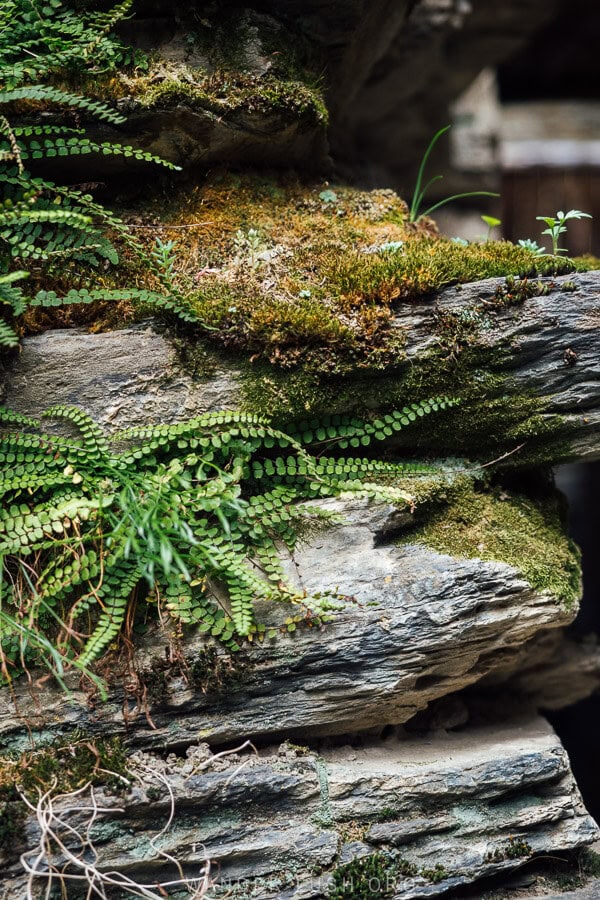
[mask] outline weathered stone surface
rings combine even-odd
[[[483,682],[492,685],[505,684],[510,691],[542,709],[555,710],[570,706],[591,695],[600,688],[600,649],[596,634],[585,639],[576,640],[559,629],[538,634],[528,644],[524,645],[519,656],[505,667],[501,667]]]
[[[127,795],[112,795],[97,791],[99,804],[115,811],[101,814],[90,833],[98,852],[98,867],[104,871],[118,871],[143,881],[177,875],[149,842],[168,819],[171,790],[175,803],[174,825],[159,839],[160,850],[178,859],[189,877],[195,877],[205,857],[211,858],[219,886],[210,896],[220,896],[230,887],[232,898],[324,898],[336,866],[359,856],[396,847],[417,870],[413,876],[393,879],[393,897],[405,899],[436,896],[489,875],[510,871],[535,856],[582,846],[598,838],[598,828],[585,811],[570,770],[568,756],[546,722],[536,718],[463,731],[407,738],[370,739],[354,747],[320,748],[318,753],[288,745],[261,750],[259,754],[212,759],[204,746],[189,748],[185,759],[139,754],[132,759],[140,780]],[[5,855],[0,897],[9,900],[23,892],[18,860]],[[435,884],[424,874],[438,863],[444,866],[443,877]],[[88,813],[67,813],[68,822],[82,829]],[[24,830],[31,851],[36,843],[36,826],[30,821]],[[521,852],[510,858],[511,840],[522,842]],[[348,898],[352,897],[352,871],[346,871]]]
[[[225,362],[219,363],[209,379],[194,379],[184,372],[172,344],[149,325],[90,335],[81,329],[56,330],[24,340],[20,355],[7,373],[4,388],[4,403],[34,417],[55,404],[77,405],[85,410],[107,429],[114,430],[145,422],[173,422],[210,409],[236,407],[239,398],[238,371]]]
[[[145,747],[184,746],[200,736],[212,744],[268,735],[294,736],[340,734],[405,722],[434,699],[456,692],[518,658],[524,644],[541,631],[565,625],[575,616],[549,593],[534,590],[517,570],[504,563],[452,558],[416,544],[381,543],[388,531],[401,526],[404,520],[389,508],[357,501],[330,500],[318,504],[344,513],[346,520],[323,531],[298,548],[288,564],[288,576],[310,595],[331,591],[354,599],[323,629],[298,627],[294,635],[283,634],[250,650],[242,687],[221,693],[204,693],[174,674],[164,678],[161,701],[151,705],[152,729],[141,705],[131,698],[126,702],[128,725],[123,718],[124,695],[118,690],[109,701],[88,709],[74,684],[76,701],[67,705],[60,692],[47,685],[36,707],[27,690],[16,685],[17,715],[9,691],[3,691],[0,713],[0,734],[8,745],[21,738],[25,716],[30,729],[58,730],[78,726],[92,733],[126,733],[129,741]],[[138,666],[150,672],[152,660],[163,659],[168,637],[161,631],[152,640],[147,635],[138,653]],[[260,621],[279,628],[291,611],[284,604],[269,604],[259,610]],[[192,663],[203,645],[201,635],[185,643],[184,651]]]
[[[314,172],[330,170],[328,136],[336,164],[365,183],[400,186],[404,191],[414,182],[414,171],[435,130],[449,121],[448,107],[485,67],[493,67],[524,47],[531,34],[555,17],[561,6],[560,0],[509,0],[500,11],[485,4],[454,0],[353,0],[347,3],[318,0],[259,0],[232,12],[219,4],[189,26],[173,5],[162,1],[149,10],[140,9],[133,25],[123,29],[125,37],[166,58],[207,70],[222,69],[241,73],[266,74],[279,57],[293,66],[299,54],[316,81],[322,83],[331,117],[328,135],[325,120],[280,109],[275,101],[270,110],[182,102],[169,109],[144,109],[128,98],[120,103],[129,120],[118,129],[101,127],[94,130],[94,138],[130,143],[184,166],[226,164],[293,166]],[[140,166],[122,157],[97,156],[86,161],[86,173],[140,172]],[[203,30],[213,53],[207,54],[190,40],[190,33]],[[438,147],[431,165],[439,171],[449,171],[444,148]],[[230,46],[221,59],[218,46],[224,35]],[[70,161],[71,171],[81,165],[75,157]],[[66,169],[58,160],[57,172]]]
[[[600,895],[600,879],[593,879],[589,884],[582,888],[574,891],[569,891],[551,895],[546,894],[542,895],[527,895],[525,900],[596,900]]]
[[[520,415],[511,398],[535,397],[541,421],[553,421],[557,428],[547,449],[548,459],[597,459],[600,455],[600,358],[596,349],[600,324],[600,273],[591,272],[545,279],[550,293],[499,309],[491,301],[497,286],[504,286],[504,279],[493,279],[445,289],[434,299],[399,305],[395,325],[406,332],[406,362],[401,364],[408,375],[440,345],[436,322],[450,315],[457,321],[477,321],[476,353],[470,352],[469,363],[460,365],[481,383],[481,399],[485,402],[491,378],[495,391],[500,378],[508,412]],[[220,356],[213,377],[198,381],[184,373],[169,342],[148,327],[139,327],[95,335],[75,331],[56,331],[25,339],[20,357],[7,368],[3,403],[27,414],[39,414],[52,403],[77,403],[110,428],[147,422],[182,420],[207,409],[230,408],[240,405],[240,369]],[[434,450],[456,454],[456,432],[448,415],[442,436],[436,436]],[[364,402],[376,409],[381,400],[382,383],[379,379],[370,388],[360,387]],[[473,422],[461,433],[462,453],[476,455],[478,447],[469,447],[469,434],[477,432]],[[419,447],[426,452],[434,441],[429,427],[418,438]],[[561,290],[569,281],[576,286],[575,292]],[[406,432],[408,442],[414,442],[414,430]],[[522,413],[524,423],[532,412],[529,408]]]
[[[307,117],[293,119],[275,110],[270,113],[242,110],[219,116],[212,110],[180,104],[167,109],[142,109],[132,104],[126,123],[118,128],[106,126],[89,128],[89,133],[94,140],[134,144],[141,149],[186,169],[216,165],[243,165],[290,166],[309,172],[327,172],[332,168],[323,123]],[[148,169],[121,157],[92,157],[81,170],[90,173],[112,175],[125,171],[135,178]],[[61,174],[61,165],[55,165],[52,169]]]

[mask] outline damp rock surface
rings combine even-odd
[[[379,877],[393,885],[393,896],[405,900],[439,895],[485,876],[508,873],[534,857],[588,844],[598,836],[598,828],[584,809],[562,745],[544,719],[528,718],[453,733],[441,732],[406,738],[397,735],[315,750],[290,744],[213,758],[205,747],[191,745],[184,757],[163,757],[146,752],[134,754],[131,761],[137,776],[131,791],[120,795],[97,790],[98,804],[104,808],[91,833],[98,855],[99,869],[118,871],[141,881],[166,875],[170,868],[150,842],[169,817],[171,796],[174,802],[174,822],[160,839],[160,850],[177,859],[191,878],[208,856],[217,882],[210,896],[222,896],[268,898],[324,898],[335,886],[358,891],[362,857],[378,853]],[[23,884],[15,858],[5,852],[3,900],[18,896]],[[31,852],[40,835],[31,819],[23,832]],[[81,828],[86,820],[86,811],[64,812],[66,821]],[[404,860],[401,874],[393,868],[392,860]],[[57,815],[70,803],[57,801]]]

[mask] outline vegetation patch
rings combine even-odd
[[[486,861],[493,862],[501,862],[506,860],[510,860],[526,858],[531,856],[533,852],[531,845],[523,838],[519,838],[510,836],[504,844],[493,851],[488,852],[486,856]]]
[[[128,780],[127,754],[119,738],[92,738],[80,733],[73,733],[67,741],[60,739],[49,745],[17,753],[13,752],[0,755],[0,800],[13,800],[17,798],[16,787],[32,800],[52,788],[55,793],[67,793],[90,783],[98,785],[105,784],[121,790]]]
[[[134,88],[133,96],[140,106],[151,109],[170,109],[181,105],[197,111],[203,110],[226,119],[230,115],[240,113],[258,113],[266,116],[281,115],[285,120],[309,122],[325,127],[328,120],[328,112],[319,89],[298,80],[284,80],[269,73],[262,75],[246,72],[227,72],[219,71],[211,74],[185,66],[174,66],[163,62],[159,68],[145,76],[129,83]]]
[[[474,558],[504,562],[520,571],[533,588],[551,594],[569,610],[578,604],[581,590],[580,554],[575,544],[566,536],[559,512],[558,500],[554,497],[531,499],[499,487],[481,490],[464,483],[456,487],[447,506],[429,516],[426,523],[417,527],[398,539],[400,544],[419,542],[440,552],[459,558]]]
[[[202,184],[191,184],[145,200],[141,213],[150,240],[173,241],[173,272],[178,286],[209,340],[229,350],[239,351],[254,364],[263,360],[284,371],[301,370],[335,376],[395,369],[406,357],[406,335],[394,320],[398,306],[427,298],[443,286],[491,277],[520,276],[530,277],[573,270],[570,260],[543,258],[526,249],[503,241],[463,246],[438,236],[430,219],[411,224],[406,204],[390,190],[367,192],[326,185],[304,185],[291,175],[242,175],[215,173]],[[144,282],[141,268],[136,283]]]
[[[324,596],[307,597],[286,583],[279,554],[282,545],[292,550],[303,522],[330,519],[332,514],[306,501],[349,493],[412,508],[417,499],[394,483],[411,471],[403,464],[356,455],[337,455],[340,451],[361,452],[373,442],[381,442],[421,418],[455,403],[451,398],[434,398],[364,422],[345,415],[294,423],[283,433],[256,415],[228,412],[209,413],[176,425],[133,427],[108,439],[88,415],[72,407],[55,407],[46,414],[76,431],[76,437],[45,433],[38,422],[0,408],[0,463],[4,464],[0,479],[1,624],[0,663],[4,680],[31,664],[44,664],[59,679],[71,665],[85,671],[125,632],[132,633],[136,603],[161,611],[174,622],[176,635],[188,625],[238,651],[237,639],[262,640],[275,630],[255,621],[254,601],[277,600],[297,605],[302,614],[289,616],[283,626],[290,633],[308,616],[311,624],[321,624],[339,600]]]
[[[395,895],[404,879],[421,879],[436,884],[448,877],[449,873],[443,865],[437,864],[432,867],[420,867],[401,856],[396,851],[382,851],[357,858],[348,863],[339,866],[332,872],[327,897],[331,900],[382,900]]]

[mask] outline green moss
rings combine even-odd
[[[219,362],[217,355],[201,340],[197,339],[193,341],[186,340],[176,334],[171,339],[171,343],[177,353],[180,364],[187,372],[196,378],[203,379],[210,379],[216,372]]]
[[[526,858],[532,855],[533,851],[531,845],[524,839],[511,836],[503,845],[490,852],[486,855],[486,861],[493,862],[501,862],[506,860],[510,860]]]
[[[191,298],[192,305],[220,342],[287,370],[299,366],[306,370],[345,376],[363,370],[376,372],[396,367],[406,358],[406,334],[393,323],[397,306],[428,298],[434,291],[450,284],[527,271],[535,264],[531,253],[506,242],[460,247],[448,240],[418,237],[405,241],[403,250],[379,250],[360,245],[360,232],[356,224],[343,232],[338,226],[328,238],[311,231],[308,221],[301,241],[289,240],[285,252],[279,244],[268,264],[237,265],[227,271],[227,279],[213,278]],[[440,333],[468,329],[474,338],[478,325],[476,309],[468,322],[439,322]],[[507,291],[502,303],[516,302]],[[520,287],[519,300],[525,299],[524,288]]]
[[[503,364],[509,349],[501,346],[490,349],[476,345],[464,346],[457,357],[445,354],[442,340],[439,347],[409,369],[401,383],[403,396],[417,397],[432,396],[441,391],[461,399],[460,405],[433,419],[426,428],[418,422],[410,434],[411,445],[419,450],[428,449],[443,455],[448,453],[463,454],[488,462],[509,453],[508,464],[522,466],[552,463],[569,456],[568,434],[562,416],[548,414],[549,398],[525,392],[506,375]]]
[[[568,456],[568,437],[561,417],[547,415],[545,398],[525,394],[505,374],[511,347],[490,346],[496,313],[509,306],[517,311],[531,297],[549,289],[537,276],[584,266],[584,262],[537,256],[504,240],[463,246],[437,236],[431,223],[409,224],[406,205],[392,190],[360,191],[323,182],[304,184],[291,174],[213,172],[204,182],[196,180],[145,199],[141,219],[161,224],[161,239],[176,241],[177,283],[205,325],[182,333],[181,356],[194,375],[211,376],[213,352],[233,354],[244,368],[242,408],[274,416],[279,425],[307,414],[319,416],[342,410],[362,415],[403,406],[408,401],[444,394],[461,397],[461,406],[410,432],[409,441],[418,453],[465,454],[487,461],[520,448],[510,459],[510,465],[553,461]],[[432,311],[430,351],[415,359],[399,311],[417,302],[426,304],[440,287],[491,277],[503,279],[484,301],[475,301],[471,309]],[[147,270],[132,271],[127,251],[123,255],[129,281],[150,288]],[[148,230],[149,245],[155,232]]]
[[[284,80],[269,73],[262,75],[240,71],[218,71],[211,74],[184,66],[163,67],[164,71],[142,79],[133,86],[135,100],[143,107],[151,109],[171,109],[181,104],[195,110],[204,110],[217,116],[224,117],[240,111],[270,115],[277,113],[289,119],[310,119],[316,124],[324,126],[328,123],[328,113],[321,91],[317,87],[298,80]]]
[[[442,864],[438,863],[431,867],[424,867],[419,870],[419,875],[428,881],[434,884],[437,884],[449,877],[449,872]]]
[[[11,853],[14,855],[22,841],[23,835],[23,828],[26,816],[26,807],[23,802],[7,800],[0,803],[0,851]]]
[[[118,738],[93,738],[74,733],[69,739],[60,739],[47,746],[16,753],[11,752],[0,755],[0,800],[14,800],[17,796],[16,785],[30,798],[37,798],[39,790],[46,791],[53,785],[57,793],[73,791],[90,782],[94,784],[105,784],[122,789],[128,774],[126,751]]]
[[[378,852],[351,861],[338,867],[333,871],[328,896],[331,900],[378,900],[394,895],[399,880],[403,878],[412,878],[418,874],[418,867],[394,853]]]
[[[531,499],[500,488],[480,490],[463,483],[451,491],[449,504],[428,518],[427,522],[400,537],[399,544],[420,543],[451,556],[505,562],[520,571],[534,589],[552,594],[566,609],[572,609],[578,602],[581,592],[580,553],[566,534],[560,518],[558,500],[553,496],[540,499]]]

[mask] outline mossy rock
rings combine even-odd
[[[560,498],[549,493],[535,499],[500,487],[484,488],[466,480],[457,484],[437,513],[430,514],[426,521],[402,536],[399,543],[406,544],[421,543],[428,547],[456,558],[491,560],[507,563],[520,571],[535,590],[550,593],[562,602],[566,609],[576,608],[581,594],[580,552],[572,540],[567,536],[561,516]]]
[[[571,451],[563,414],[552,410],[553,400],[525,377],[514,377],[515,347],[530,330],[527,324],[529,309],[554,291],[560,291],[560,305],[578,304],[578,274],[596,263],[590,259],[576,261],[540,256],[504,240],[464,245],[440,236],[432,220],[410,221],[407,204],[391,190],[364,191],[322,182],[306,182],[292,174],[216,172],[202,180],[192,179],[176,190],[171,179],[146,196],[122,197],[123,205],[137,201],[137,222],[150,250],[154,237],[173,242],[177,285],[199,323],[177,337],[185,359],[205,358],[208,349],[226,356],[243,371],[243,409],[268,414],[282,425],[291,420],[349,411],[362,416],[435,396],[450,395],[461,399],[461,408],[409,436],[418,451],[492,459],[527,444],[514,462],[530,464],[568,458]],[[119,277],[143,287],[160,288],[125,247]],[[99,277],[108,288],[115,285],[116,276],[109,272]],[[29,327],[38,327],[42,319],[39,312],[29,319]],[[151,310],[137,308],[132,316],[147,315]]]

